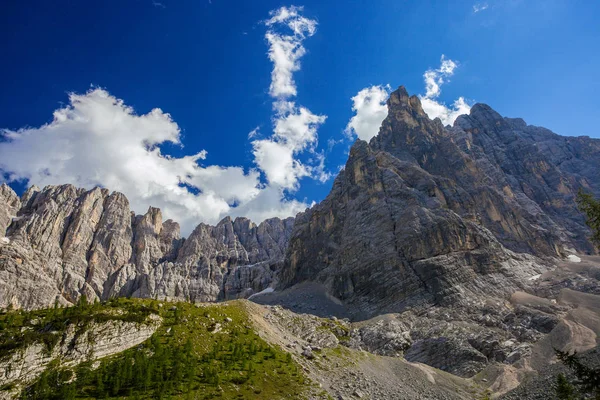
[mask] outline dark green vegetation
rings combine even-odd
[[[562,374],[558,374],[556,385],[556,394],[558,399],[565,400],[571,400],[593,398],[600,400],[600,369],[591,368],[581,362],[576,353],[571,354],[557,350],[555,350],[558,359],[571,370],[575,378],[574,380],[570,381]]]
[[[103,314],[108,309],[116,307],[126,311],[118,318],[127,318],[131,315],[139,315],[142,320],[150,313],[160,314],[164,322],[151,338],[140,345],[113,356],[96,361],[85,362],[71,369],[63,367],[55,361],[38,379],[23,390],[21,397],[25,399],[71,399],[98,398],[165,399],[169,398],[192,399],[253,399],[302,398],[302,393],[308,384],[300,368],[293,360],[290,354],[265,342],[253,331],[244,304],[240,302],[197,306],[187,303],[164,303],[154,300],[126,299],[116,299],[101,305],[77,306],[89,310],[99,309],[90,313],[90,319]],[[74,308],[70,309],[45,310],[32,313],[12,312],[4,315],[2,319],[9,319],[11,330],[34,317],[62,321],[84,316]],[[30,342],[46,337],[38,330],[38,336],[29,338]]]
[[[577,201],[579,209],[585,213],[587,218],[587,225],[591,228],[592,232],[592,239],[596,244],[600,246],[600,201],[596,200],[591,194],[584,192],[580,190],[577,197]]]

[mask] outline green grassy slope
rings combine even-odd
[[[137,299],[115,299],[103,304],[85,305],[64,309],[41,310],[30,312],[10,312],[0,315],[0,357],[34,342],[45,342],[49,351],[58,343],[61,333],[70,324],[76,323],[83,330],[87,322],[114,319],[141,322],[151,313],[161,315],[163,324],[150,339],[140,345],[113,356],[93,362],[86,362],[71,369],[62,366],[57,360],[34,382],[22,389],[21,397],[25,399],[94,399],[117,398],[148,399],[162,398],[197,399],[258,399],[302,398],[311,385],[289,353],[266,343],[254,331],[243,302],[198,305]]]

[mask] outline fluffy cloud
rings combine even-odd
[[[352,99],[353,104],[352,109],[355,113],[346,126],[345,133],[349,138],[357,137],[367,141],[378,134],[382,122],[387,116],[388,112],[386,101],[389,95],[389,85],[378,85],[364,88],[357,93]],[[436,69],[429,69],[424,73],[425,95],[419,96],[424,110],[432,120],[438,116],[445,125],[452,124],[459,115],[470,113],[470,106],[463,97],[459,97],[450,107],[437,100],[441,93],[441,88],[455,72],[458,63],[442,55],[440,67]],[[331,142],[330,146],[334,146],[335,142]]]
[[[255,161],[259,168],[265,172],[268,182],[286,189],[297,189],[298,179],[310,175],[310,170],[299,161],[294,159],[294,153],[285,144],[269,139],[253,141]]]
[[[461,96],[453,102],[451,107],[446,106],[445,104],[439,102],[434,99],[423,97],[421,99],[423,109],[432,120],[438,116],[444,125],[452,125],[458,116],[465,114],[469,114],[471,106],[467,103],[463,97]]]
[[[273,133],[270,138],[252,141],[255,162],[259,169],[264,172],[268,183],[290,191],[298,190],[299,179],[309,176],[321,181],[329,176],[324,169],[324,157],[315,155],[318,142],[317,128],[326,121],[326,116],[314,114],[305,107],[299,106],[289,99],[297,95],[297,89],[292,74],[300,68],[299,60],[306,52],[302,42],[316,32],[317,21],[301,16],[302,7],[282,7],[270,13],[270,19],[265,22],[268,29],[265,36],[269,45],[269,58],[273,62],[272,79],[269,92],[274,101]],[[311,163],[305,164],[296,157],[306,151],[313,155]]]
[[[302,151],[308,146],[317,143],[317,127],[325,121],[326,116],[320,116],[313,114],[307,109],[303,107],[294,108],[278,116],[275,120],[274,133],[273,137],[283,143],[295,152]]]
[[[241,204],[237,207],[233,208],[229,214],[233,217],[243,216],[249,218],[253,221],[262,221],[268,218],[276,217],[283,218],[294,216],[298,213],[306,210],[306,208],[312,206],[314,202],[310,203],[288,198],[284,189],[275,185],[265,186],[251,202]]]
[[[292,73],[300,68],[299,59],[307,52],[302,45],[304,39],[314,34],[317,22],[303,17],[299,7],[283,7],[270,13],[270,19],[266,20],[269,57],[274,64],[270,92],[274,99],[273,134],[265,139],[258,140],[259,127],[249,133],[257,168],[244,169],[238,166],[203,165],[209,158],[206,150],[182,158],[161,154],[160,145],[169,142],[183,146],[179,127],[168,114],[158,108],[139,116],[132,108],[102,89],[93,89],[84,94],[69,94],[69,105],[55,111],[52,122],[36,128],[23,128],[17,131],[1,130],[4,141],[0,142],[0,171],[12,181],[25,179],[39,186],[68,183],[87,188],[100,186],[125,193],[136,213],[143,213],[151,205],[161,208],[165,217],[181,222],[183,234],[188,234],[200,222],[215,223],[226,215],[246,216],[258,222],[270,217],[286,217],[294,215],[308,206],[306,202],[288,198],[291,193],[299,188],[299,178],[310,176],[322,182],[330,176],[324,171],[324,156],[316,151],[318,126],[325,121],[326,116],[316,115],[288,99],[297,93]],[[307,150],[310,156],[306,166],[296,157]],[[261,182],[261,172],[266,178],[266,183]]]
[[[286,189],[294,190],[298,188],[298,180],[303,177],[312,175],[313,170],[317,167],[310,165],[305,165],[294,156],[308,148],[313,154],[317,141],[317,127],[325,121],[326,117],[313,114],[306,108],[300,107],[277,117],[274,121],[274,132],[270,139],[252,141],[255,161],[259,169],[264,171],[269,183],[278,185]]]
[[[10,180],[26,179],[39,186],[68,183],[84,187],[103,186],[126,194],[134,211],[144,212],[149,205],[161,207],[167,216],[181,222],[184,231],[189,232],[198,221],[215,222],[230,211],[233,203],[244,204],[251,203],[260,191],[259,172],[255,170],[245,171],[241,167],[202,166],[198,163],[208,158],[205,151],[179,158],[161,154],[159,145],[166,142],[181,144],[180,130],[169,114],[157,109],[143,115],[137,115],[132,108],[102,89],[94,89],[83,95],[71,94],[69,98],[70,104],[55,111],[52,122],[37,128],[24,128],[17,131],[3,130],[3,136],[7,141],[0,143],[0,169],[8,174]],[[226,180],[229,185],[221,185]],[[195,189],[190,191],[186,186]]]
[[[437,100],[441,93],[441,87],[453,74],[458,65],[454,60],[446,59],[443,54],[441,57],[441,66],[437,69],[429,69],[423,74],[426,91],[425,95],[420,96],[421,102],[424,110],[431,119],[439,117],[444,125],[449,125],[453,124],[454,120],[460,115],[469,113],[470,107],[462,96],[454,101],[451,107],[446,106],[445,104]]]
[[[388,112],[386,101],[389,95],[388,91],[389,85],[384,87],[380,85],[365,88],[358,92],[352,99],[353,104],[352,109],[355,114],[346,126],[345,133],[350,137],[356,136],[361,139],[367,141],[378,134],[381,124],[386,117]]]

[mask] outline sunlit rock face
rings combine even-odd
[[[123,194],[99,188],[88,190],[77,188],[71,185],[49,186],[43,189],[31,187],[20,199],[7,185],[0,187],[0,224],[2,240],[0,244],[0,307],[38,308],[55,304],[72,304],[85,294],[88,299],[105,299],[112,296],[153,297],[205,301],[248,296],[267,287],[273,279],[274,272],[281,264],[294,219],[269,219],[257,225],[244,218],[233,220],[227,217],[216,226],[200,224],[187,240],[181,238],[179,224],[170,220],[164,221],[160,210],[151,206],[145,215],[136,215],[130,210],[128,200]],[[241,266],[247,266],[243,272],[235,270]]]

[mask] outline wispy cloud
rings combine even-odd
[[[458,66],[457,62],[447,58],[442,54],[440,62],[440,67],[436,69],[428,69],[423,76],[425,84],[426,93],[420,97],[423,108],[430,118],[439,118],[444,125],[451,125],[458,116],[469,112],[470,107],[466,101],[462,96],[455,100],[450,107],[446,106],[443,102],[437,101],[441,93],[441,88],[451,77]]]
[[[273,64],[272,79],[270,87],[270,94],[274,97],[287,97],[296,95],[296,87],[292,74],[300,69],[300,64],[299,60],[306,52],[303,43],[304,39],[313,35],[316,31],[317,22],[313,20],[301,16],[302,7],[293,7],[281,7],[280,9],[271,11],[271,18],[264,22],[269,28],[265,36],[270,46],[268,55]],[[285,26],[291,30],[291,34],[282,34],[278,29]]]
[[[260,132],[260,127],[258,126],[256,126],[253,130],[248,133],[248,139],[251,139],[257,137]]]
[[[163,9],[167,7],[162,3],[158,1],[154,0],[152,2],[153,6],[159,8],[163,8]]]
[[[488,3],[475,3],[472,8],[474,13],[477,13],[485,10],[489,8],[489,7]]]

